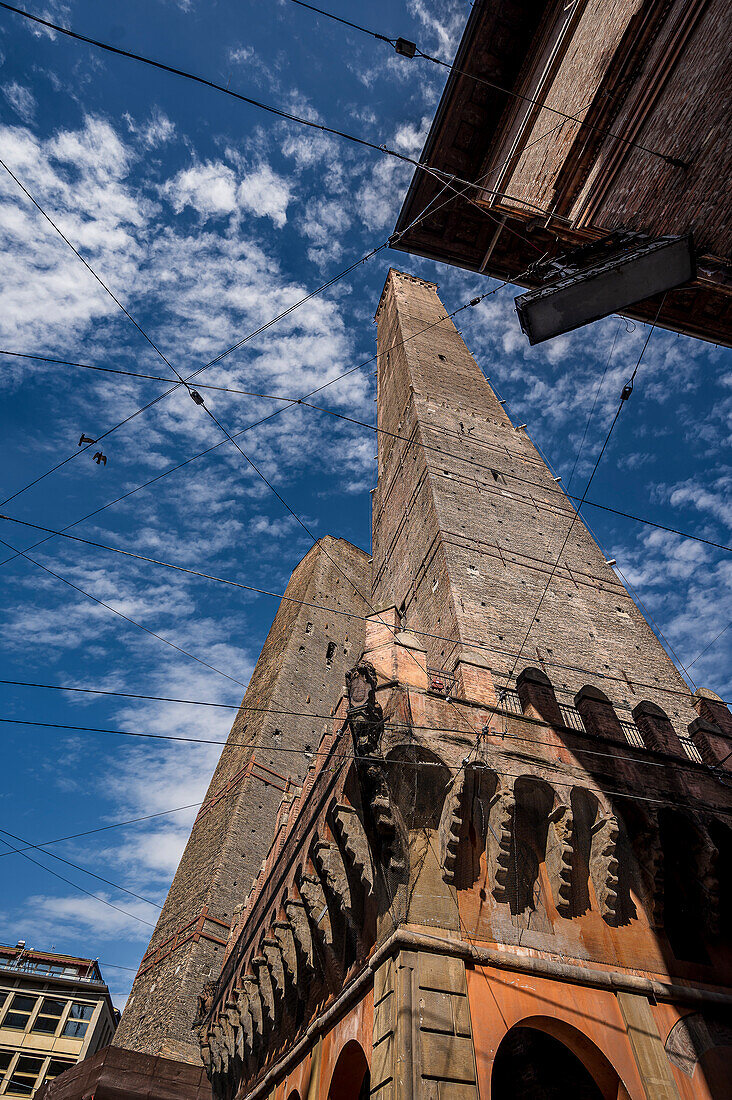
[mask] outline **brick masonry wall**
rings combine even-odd
[[[269,708],[329,715],[344,690],[344,672],[355,663],[364,647],[364,621],[283,600],[279,607],[188,842],[150,942],[148,953],[162,947],[160,960],[137,976],[114,1041],[114,1045],[200,1064],[198,1046],[191,1031],[198,995],[206,982],[218,976],[226,947],[205,936],[226,941],[235,906],[245,897],[269,849],[282,796],[281,781],[260,770],[258,774],[272,779],[278,786],[267,785],[255,777],[239,778],[255,751],[257,763],[300,783],[311,759],[304,753],[317,749],[325,724],[325,718],[301,718],[246,709]],[[285,592],[288,597],[368,616],[371,609],[346,578],[350,579],[367,600],[370,588],[370,566],[367,554],[344,540],[325,537],[314,546],[296,568]],[[204,905],[219,924],[209,920],[203,926],[204,937],[189,940],[169,953],[170,937],[201,915]],[[336,646],[328,660],[328,646]]]
[[[606,230],[623,227],[657,235],[694,232],[698,252],[728,258],[732,247],[732,232],[723,185],[732,159],[732,132],[728,124],[729,70],[727,54],[720,44],[729,33],[729,7],[725,0],[679,0],[654,6],[638,0],[591,0],[574,8],[559,5],[534,39],[519,88],[522,94],[538,97],[547,107],[584,120],[598,104],[612,108],[600,127],[630,139],[634,145],[606,137],[568,196],[561,178],[567,162],[597,136],[581,132],[580,124],[515,100],[507,104],[502,122],[502,135],[484,169],[494,168],[490,186],[510,197],[506,205],[532,213],[559,209],[571,225]],[[525,118],[522,149],[500,176],[496,171],[512,154],[513,142]],[[619,57],[631,56],[629,71],[619,78],[614,68]],[[683,161],[686,167],[674,166],[645,151],[650,149]],[[556,58],[549,60],[562,26],[567,26]]]
[[[404,605],[407,628],[449,638],[421,638],[430,666],[451,670],[461,655],[481,654],[490,664],[497,687],[515,687],[515,678],[528,664],[545,668],[563,702],[569,703],[585,684],[600,686],[615,706],[627,712],[645,698],[663,707],[681,734],[696,716],[684,681],[582,521],[571,519],[576,514],[524,430],[513,426],[452,322],[446,316],[433,284],[391,271],[378,311],[378,426],[437,451],[379,435],[379,485],[373,496],[373,577],[375,606]],[[518,652],[568,530],[570,537],[522,652]]]

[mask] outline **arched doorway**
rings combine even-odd
[[[583,1062],[565,1043],[546,1031],[534,1026],[516,1026],[509,1031],[500,1044],[493,1065],[491,1081],[491,1100],[567,1100],[606,1100],[608,1092],[600,1087]]]
[[[364,1052],[359,1043],[351,1039],[343,1048],[338,1058],[333,1074],[328,1094],[328,1100],[368,1100],[370,1092],[370,1075],[368,1063]]]

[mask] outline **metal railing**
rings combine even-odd
[[[569,728],[583,733],[587,733],[581,714],[576,708],[569,705],[560,703],[559,708],[565,725]]]
[[[103,984],[103,978],[93,969],[89,972],[82,974],[72,968],[62,968],[30,962],[17,962],[13,960],[0,958],[0,970],[4,970],[57,979],[66,981]]]
[[[636,724],[630,721],[620,720],[620,724],[627,742],[631,745],[645,750],[646,746],[641,733]]]
[[[685,752],[689,759],[698,763],[705,763],[697,747],[689,737],[680,736],[679,739]]]
[[[510,688],[501,688],[498,693],[496,706],[497,710],[521,717],[523,712],[517,690]],[[559,707],[565,727],[583,733],[588,733],[581,715],[577,708],[567,704],[559,703]],[[632,747],[645,750],[647,748],[640,730],[634,721],[619,719],[620,724],[626,741]],[[690,738],[680,735],[679,740],[688,759],[697,763],[705,763],[697,747]],[[439,670],[428,670],[428,672],[435,672]]]

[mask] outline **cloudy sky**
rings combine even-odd
[[[177,371],[188,375],[389,237],[410,175],[408,165],[279,119],[214,92],[50,34],[0,10],[0,157],[105,281]],[[96,438],[165,391],[165,383],[1,354],[4,513],[144,554],[279,592],[311,542],[250,466],[181,388],[104,439],[105,466],[77,447],[82,432]],[[44,533],[3,521],[0,538],[33,560],[0,546],[5,679],[238,704],[276,608],[276,602],[56,537],[31,551]],[[37,1],[27,7],[89,35],[199,73],[256,98],[417,156],[446,74],[281,0]],[[21,720],[224,740],[231,718],[223,709],[3,685],[3,774],[0,795],[0,836],[17,848],[200,802],[218,753],[215,748],[22,725]],[[690,339],[654,332],[636,384],[593,485],[590,499],[728,544],[732,533],[732,364],[729,353]],[[127,888],[123,892],[45,854],[1,854],[0,939],[100,957],[117,1002],[122,1005],[196,813],[191,809],[60,843],[49,850]],[[519,333],[510,287],[460,317],[465,339],[508,407],[580,495],[646,331],[613,318],[532,351]],[[171,371],[28,200],[12,178],[0,168],[1,349],[171,378]],[[450,311],[493,284],[463,272],[385,251],[208,370],[200,382],[296,398],[374,354],[372,318],[389,263],[436,281]],[[732,559],[728,553],[589,508],[587,518],[695,682],[730,698],[732,629],[714,641],[732,617]],[[374,434],[300,406],[248,431],[238,442],[317,535],[330,532],[369,548]],[[368,5],[368,24],[388,35],[414,38],[428,53],[451,57],[469,12],[468,0],[376,0]],[[373,363],[323,391],[322,404],[370,423],[374,417]],[[230,433],[246,429],[285,403],[210,390],[206,400]],[[332,9],[356,21],[366,18],[364,5],[340,0]],[[27,491],[12,495],[71,454],[73,458]]]

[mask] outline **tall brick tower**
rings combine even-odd
[[[522,429],[513,425],[443,309],[433,284],[391,271],[377,311],[379,464],[373,503],[373,605],[360,658],[346,674],[346,689],[301,792],[283,799],[275,842],[231,931],[219,980],[202,995],[198,1020],[202,1056],[215,1097],[224,1100],[552,1100],[720,1100],[728,1096],[732,1050],[732,797],[732,715],[713,692],[691,692]]]
[[[368,555],[344,540],[326,537],[314,545],[292,574],[203,803],[138,973],[114,1040],[115,1047],[201,1066],[198,1044],[192,1029],[198,995],[206,982],[217,977],[236,908],[244,900],[271,844],[280,799],[301,783],[322,734],[325,719],[342,694],[344,672],[363,649],[364,621],[337,613],[352,610],[361,617],[368,613],[370,574]]]
[[[516,675],[530,663],[550,675],[558,695],[570,703],[589,675],[627,716],[641,699],[656,702],[682,725],[694,719],[686,684],[522,428],[514,427],[452,322],[447,319],[433,284],[391,271],[378,308],[378,420],[379,436],[378,485],[373,497],[373,606],[397,605],[407,628],[418,632],[432,668],[469,681],[474,669],[491,669],[492,692],[515,687]],[[559,567],[555,569],[556,554],[569,534]]]

